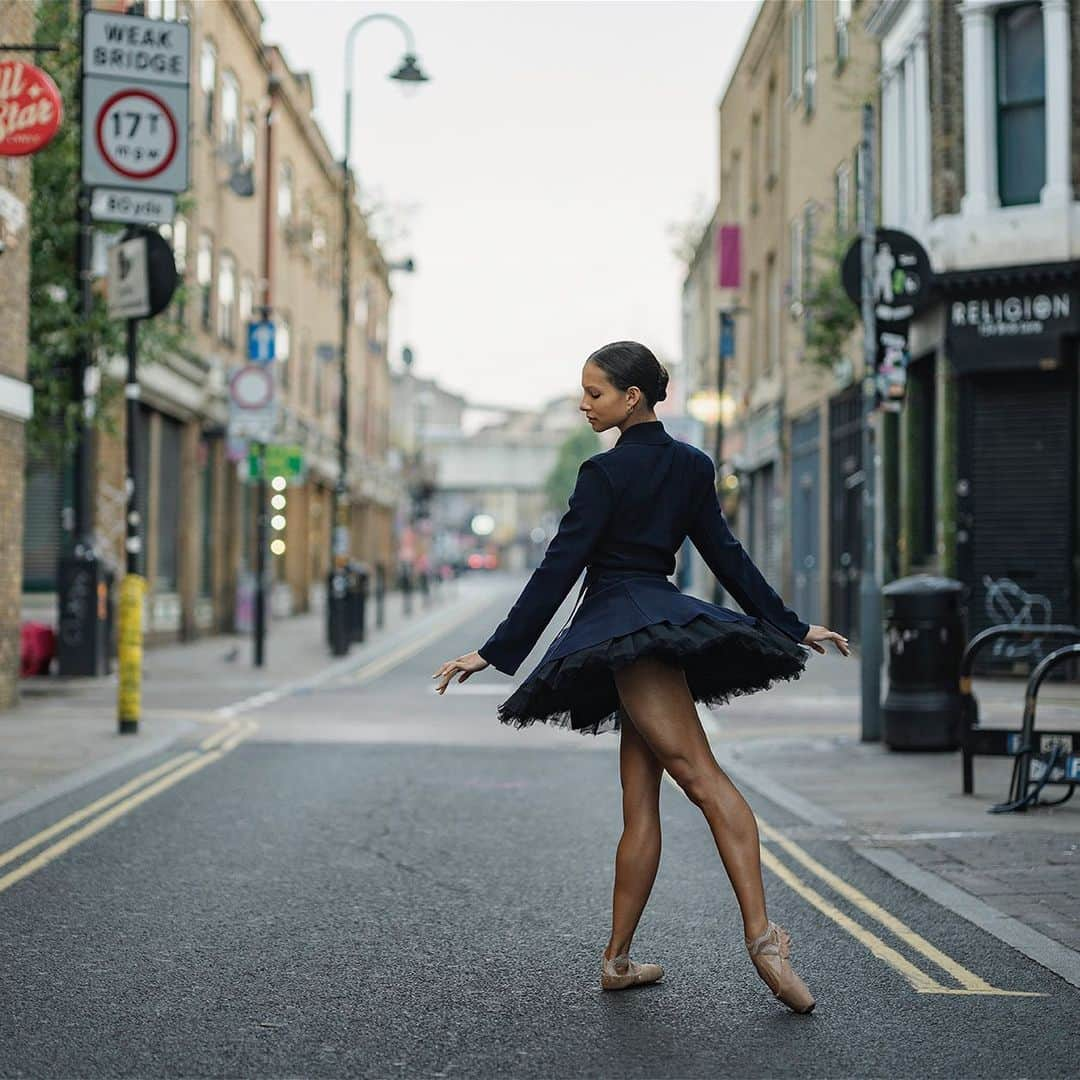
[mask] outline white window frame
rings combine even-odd
[[[235,345],[236,339],[235,321],[236,317],[237,282],[235,257],[228,251],[220,256],[217,279],[217,332],[219,340],[230,346]]]
[[[241,111],[239,82],[233,70],[225,69],[221,76],[221,144],[226,147],[240,149],[240,115]]]
[[[293,211],[295,178],[291,162],[284,160],[279,167],[276,200],[277,219],[281,222],[291,222]]]

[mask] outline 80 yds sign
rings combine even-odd
[[[144,90],[124,90],[115,94],[104,103],[97,116],[96,135],[97,146],[105,161],[116,171],[127,178],[145,180],[157,176],[167,168],[176,154],[178,139],[176,123],[166,104],[154,94]]]

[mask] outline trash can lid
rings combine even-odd
[[[964,588],[964,583],[958,580],[925,573],[920,573],[897,579],[884,586],[882,590],[882,595],[918,595],[916,594],[962,592]]]
[[[885,600],[884,609],[885,616],[894,618],[923,619],[956,612],[965,584],[957,580],[925,573],[921,573],[895,580],[882,588],[882,595]]]

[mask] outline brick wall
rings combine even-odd
[[[24,206],[26,221],[17,229],[14,221],[0,218],[0,234],[5,246],[0,258],[0,297],[4,297],[0,327],[0,374],[5,380],[4,396],[0,400],[0,512],[0,709],[9,708],[17,698],[21,596],[24,479],[24,421],[2,407],[8,393],[19,394],[19,386],[6,380],[26,381],[29,268],[29,203],[31,167],[29,158],[0,158],[0,188]],[[0,0],[0,40],[9,43],[32,42],[34,29],[33,5],[17,0]],[[7,57],[33,58],[30,54],[3,54]]]
[[[929,29],[931,132],[931,159],[932,163],[931,194],[933,216],[958,213],[964,189],[963,87],[963,47],[962,26],[958,2],[950,0],[931,4]]]

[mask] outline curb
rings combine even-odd
[[[894,850],[863,845],[849,841],[852,850],[859,856],[935,903],[949,910],[1056,975],[1075,988],[1080,988],[1080,953],[1028,926],[1013,916],[1001,912],[986,902],[916,864]],[[762,770],[739,763],[729,750],[714,745],[712,749],[719,764],[736,779],[808,824],[831,828],[850,825],[830,811],[787,789],[777,780]],[[702,716],[706,731],[715,731],[707,716]]]

